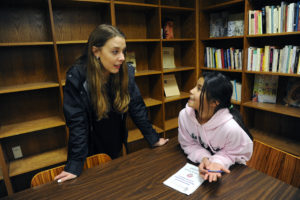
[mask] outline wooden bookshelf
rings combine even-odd
[[[177,115],[184,106],[190,90],[196,82],[198,72],[197,49],[198,36],[197,21],[198,0],[178,0],[172,1],[150,0],[81,0],[13,1],[5,0],[0,3],[0,28],[1,32],[0,45],[0,56],[3,65],[0,69],[1,84],[0,89],[0,146],[4,149],[0,153],[1,163],[0,180],[4,180],[9,195],[14,191],[9,177],[17,176],[67,161],[66,146],[68,134],[65,121],[63,117],[63,90],[67,70],[82,53],[90,33],[97,25],[105,23],[115,25],[125,33],[126,37],[127,50],[135,52],[137,66],[135,76],[136,83],[140,90],[148,111],[149,118],[155,130],[163,136],[170,126],[165,126],[165,119],[167,123]],[[163,81],[163,76],[168,73],[175,73],[181,93],[178,97],[164,98]],[[174,46],[176,69],[164,70],[162,66],[162,46]],[[171,40],[161,39],[162,22],[166,16],[173,18],[175,23],[174,32],[175,38]],[[129,133],[128,142],[134,144],[144,138],[128,116],[127,122]],[[18,145],[22,148],[23,157],[18,159],[14,158],[11,148]],[[40,140],[47,140],[47,144],[43,146]]]
[[[242,115],[246,125],[250,130],[254,137],[255,141],[260,142],[272,149],[267,151],[260,152],[256,151],[254,157],[250,163],[251,166],[281,180],[299,187],[298,183],[294,182],[290,177],[280,175],[264,169],[260,167],[264,158],[281,154],[283,162],[288,162],[289,157],[288,155],[292,154],[296,160],[300,158],[300,138],[296,130],[300,130],[300,108],[291,107],[285,106],[283,100],[286,94],[287,83],[290,78],[299,79],[299,74],[294,74],[267,72],[247,71],[248,53],[247,51],[249,46],[263,46],[267,45],[278,46],[283,46],[287,44],[292,45],[299,45],[299,32],[248,35],[248,10],[261,9],[262,6],[271,5],[279,5],[279,1],[270,2],[266,1],[232,0],[231,1],[217,0],[212,2],[203,0],[200,0],[199,21],[201,31],[199,31],[199,44],[200,54],[199,58],[200,72],[207,71],[218,71],[226,75],[231,78],[237,79],[242,82],[242,98],[241,102],[232,101],[233,104],[239,106]],[[244,12],[244,35],[231,37],[209,37],[210,33],[210,13],[221,12],[225,10],[231,13],[237,13]],[[232,46],[243,50],[243,65],[242,70],[218,69],[207,68],[204,64],[204,53],[206,47],[227,48]],[[252,102],[254,80],[256,74],[270,75],[275,75],[279,77],[277,96],[277,100],[276,104],[262,103]],[[297,162],[290,162],[287,167],[292,170]],[[264,148],[259,145],[255,145],[255,148]],[[274,166],[264,166],[264,168],[269,168]],[[290,176],[291,172],[287,172]],[[275,151],[270,155],[273,150]]]

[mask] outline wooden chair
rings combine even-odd
[[[56,176],[61,173],[64,169],[65,165],[63,165],[54,168],[39,172],[32,178],[31,183],[31,187],[33,187],[47,183],[53,181],[55,176]],[[94,167],[110,161],[111,161],[111,159],[109,155],[102,153],[101,154],[97,154],[86,158],[86,160],[84,164],[84,168],[83,169],[93,168]]]
[[[300,187],[300,157],[295,156],[263,143],[256,140],[254,140],[254,149],[252,157],[247,163],[248,166],[258,170],[271,176],[287,183],[296,187]]]

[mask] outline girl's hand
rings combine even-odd
[[[209,158],[204,158],[199,166],[200,176],[205,180],[209,180],[209,182],[216,181],[217,181],[218,178],[221,178],[221,173],[215,172],[209,172],[208,170],[218,171],[222,171],[226,173],[230,173],[230,171],[222,166],[221,164],[217,163],[212,163],[207,159]]]
[[[154,144],[155,147],[157,147],[165,145],[167,142],[168,144],[169,139],[160,138],[159,141]]]
[[[201,162],[198,168],[199,168],[199,172],[201,177],[205,180],[207,179],[205,177],[208,172],[208,167],[211,163],[207,157],[204,157]]]
[[[57,180],[57,182],[62,182],[73,179],[77,177],[78,176],[71,173],[63,171],[61,173],[54,178],[54,180]]]

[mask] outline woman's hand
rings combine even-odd
[[[157,147],[165,145],[167,142],[168,144],[169,139],[160,138],[159,141],[154,144],[155,147]]]
[[[216,181],[217,181],[218,178],[221,178],[221,173],[215,172],[210,172],[207,170],[218,171],[222,171],[226,173],[230,173],[230,171],[220,164],[218,163],[214,163],[210,162],[208,158],[203,158],[202,161],[199,166],[200,176],[205,180],[209,180],[209,182]]]
[[[54,178],[54,180],[57,180],[57,182],[62,182],[73,179],[77,177],[78,176],[71,173],[63,171],[61,173]]]

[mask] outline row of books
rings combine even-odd
[[[235,36],[244,35],[244,13],[238,13],[230,14],[226,11],[222,12],[211,13],[210,16],[210,37],[216,37]]]
[[[265,46],[264,48],[256,47],[248,47],[248,56],[247,71],[254,71],[275,72],[295,74],[300,74],[300,47],[298,46],[286,45],[284,48],[280,49],[273,46]]]
[[[243,54],[243,50],[241,49],[236,49],[232,47],[228,49],[222,49],[224,48],[219,49],[214,47],[206,47],[205,50],[205,66],[209,68],[224,69],[232,69],[241,70],[242,68]]]
[[[299,13],[300,5],[300,1],[296,3],[289,3],[282,1],[280,5],[270,5],[264,7],[260,10],[249,10],[249,24],[248,22],[249,28],[249,34],[256,34],[273,33],[292,32],[296,31],[300,31],[300,17]]]

